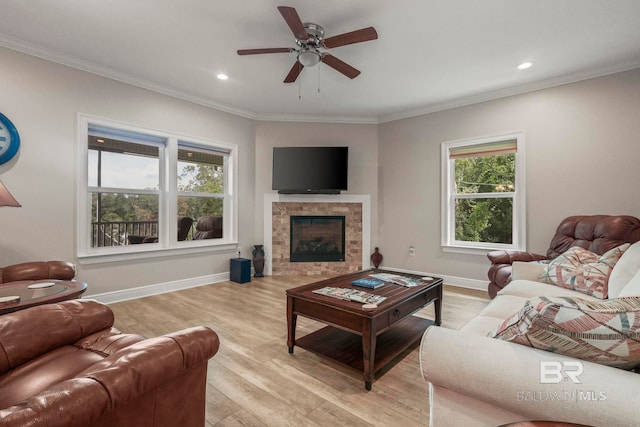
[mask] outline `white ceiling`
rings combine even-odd
[[[91,72],[248,117],[263,120],[297,120],[377,123],[634,68],[640,67],[640,0],[627,0],[244,0],[226,1],[200,0],[0,0],[0,45]],[[324,64],[303,70],[298,83],[281,83],[295,61],[295,53],[237,56],[236,49],[279,47],[295,47],[293,35],[278,11],[278,5],[294,6],[303,21],[323,25],[327,37],[374,25],[380,39],[333,49],[330,53],[363,72],[353,81]],[[535,64],[527,70],[517,70],[517,65],[527,60]],[[222,72],[230,76],[226,81],[217,80],[216,75]]]

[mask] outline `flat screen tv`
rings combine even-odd
[[[272,189],[281,194],[339,194],[341,190],[347,190],[348,172],[348,147],[274,147],[273,152],[273,162]]]

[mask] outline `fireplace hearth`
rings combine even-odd
[[[290,262],[345,262],[345,216],[312,216],[308,215],[302,216],[290,216]]]

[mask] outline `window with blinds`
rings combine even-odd
[[[524,220],[524,189],[523,185],[524,155],[524,133],[517,133],[460,141],[446,142],[442,144],[442,171],[443,175],[442,204],[442,243],[444,248],[492,249],[503,248],[524,248],[525,233]]]

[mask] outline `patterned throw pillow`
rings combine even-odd
[[[609,277],[613,268],[630,244],[626,243],[608,251],[601,256],[578,246],[572,247],[549,263],[538,280],[573,290],[602,299],[607,298],[608,291],[607,286]]]
[[[589,301],[578,298],[562,297],[537,297],[527,301],[522,309],[503,322],[489,337],[513,342],[547,351],[624,369],[631,369],[640,366],[640,297],[621,298],[604,301]]]

